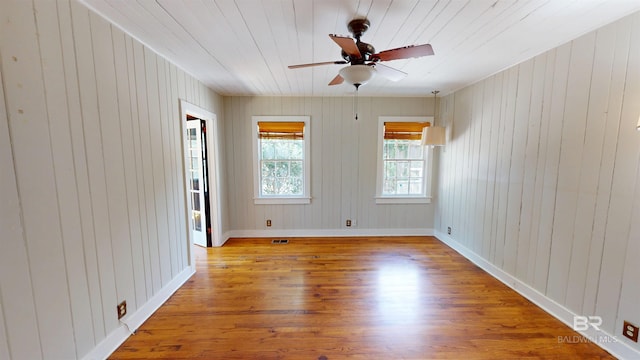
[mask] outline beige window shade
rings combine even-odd
[[[303,139],[304,129],[304,122],[258,122],[258,137],[261,139]]]
[[[389,140],[389,139],[412,140],[421,140],[422,132],[423,128],[431,126],[430,122],[384,122],[384,139]]]

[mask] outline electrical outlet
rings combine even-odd
[[[272,221],[269,219],[270,220],[266,220],[266,225],[267,227],[271,227],[272,225]]]
[[[638,342],[639,331],[639,327],[632,324],[626,321],[624,321],[623,328],[623,335],[631,340],[635,342]]]
[[[126,301],[127,300],[123,301],[117,305],[117,311],[118,319],[120,319],[124,317],[126,315],[127,311],[127,306]]]
[[[352,222],[349,218],[347,221],[346,219],[346,225],[347,227],[351,227],[352,226]]]
[[[447,227],[447,234],[450,235],[451,235],[452,231],[451,227]]]

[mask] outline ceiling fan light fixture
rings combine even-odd
[[[346,66],[339,71],[340,76],[348,83],[358,87],[365,84],[372,79],[375,74],[375,68],[368,65],[361,64],[357,65]]]

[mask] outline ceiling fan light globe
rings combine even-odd
[[[376,70],[372,66],[364,65],[352,65],[342,68],[339,72],[340,76],[342,76],[347,83],[358,86],[363,85],[373,78]]]

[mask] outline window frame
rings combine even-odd
[[[423,181],[424,194],[416,195],[387,195],[382,193],[384,180],[384,161],[383,157],[384,135],[384,126],[385,122],[428,122],[432,125],[434,120],[433,116],[379,116],[378,121],[377,161],[376,192],[375,200],[376,204],[424,204],[431,203],[432,199],[431,189],[432,185],[433,169],[433,151],[431,147],[427,146],[423,146],[423,158],[425,162]]]
[[[253,162],[254,198],[254,204],[309,204],[311,201],[310,191],[311,177],[310,168],[311,170],[310,159],[310,139],[311,135],[310,126],[310,116],[252,116],[252,140]],[[258,142],[260,141],[259,134],[258,122],[304,122],[303,137],[304,144],[303,165],[303,183],[304,189],[302,195],[261,195],[260,187],[261,183],[260,156]]]

